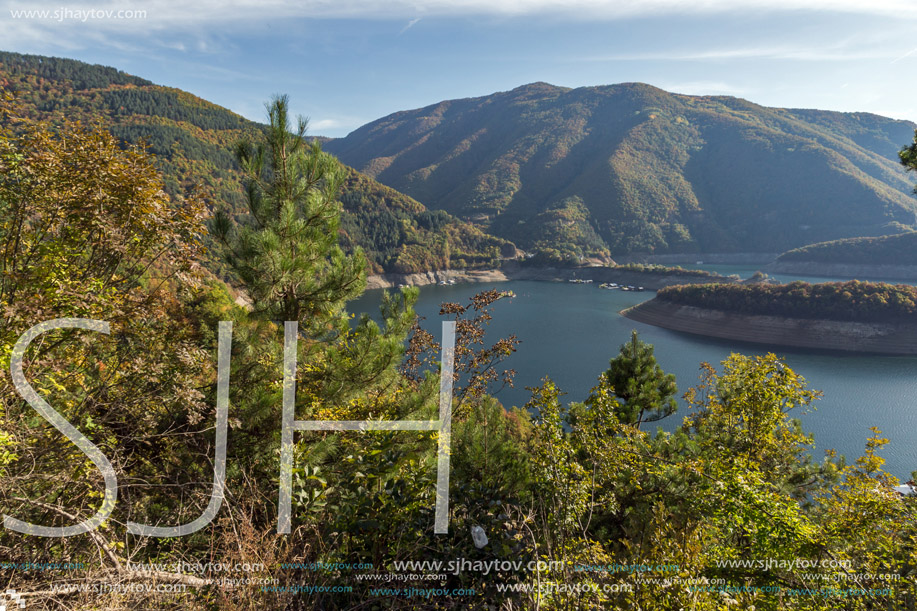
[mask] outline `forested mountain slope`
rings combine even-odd
[[[72,60],[0,52],[0,90],[14,92],[25,116],[58,121],[64,117],[102,126],[129,144],[145,140],[157,158],[157,165],[163,174],[167,191],[174,196],[200,187],[213,207],[227,206],[238,212],[244,211],[239,170],[233,154],[234,144],[243,137],[258,139],[263,126],[181,90],[157,86],[147,80],[111,68]],[[346,246],[362,245],[374,271],[416,272],[435,269],[489,266],[495,264],[501,252],[513,252],[513,246],[445,213],[427,210],[421,203],[348,168],[348,178],[340,198],[345,207],[341,222],[342,243]]]
[[[610,249],[612,254],[635,252],[778,252],[815,242],[850,237],[894,233],[914,225],[917,204],[896,153],[913,138],[915,124],[869,114],[766,108],[738,98],[677,95],[640,83],[572,89],[537,83],[483,97],[445,101],[419,109],[396,113],[363,126],[346,137],[328,142],[326,148],[357,169],[432,206],[477,222],[494,233],[527,248],[555,249],[569,256]]]

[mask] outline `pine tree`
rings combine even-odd
[[[337,243],[341,206],[337,199],[343,179],[343,169],[334,157],[321,151],[318,141],[310,143],[306,140],[307,121],[300,117],[292,132],[287,96],[277,96],[268,107],[269,122],[263,143],[240,142],[237,146],[236,155],[245,176],[245,197],[250,215],[247,223],[235,225],[224,212],[214,218],[214,233],[228,248],[228,260],[247,288],[256,314],[273,321],[297,321],[314,336],[333,329],[340,333],[348,326],[343,304],[359,295],[365,287],[365,258],[359,248],[347,257]]]
[[[415,317],[412,307],[419,293],[413,288],[383,299],[382,316],[385,324],[382,329],[366,315],[353,327],[345,304],[362,294],[366,284],[367,262],[360,248],[346,255],[338,242],[342,207],[337,198],[347,171],[333,155],[322,152],[319,142],[306,139],[307,121],[300,116],[292,130],[287,96],[276,96],[267,107],[269,122],[260,143],[240,142],[235,151],[244,175],[243,185],[249,216],[233,220],[223,212],[216,215],[212,232],[226,248],[226,258],[252,300],[252,318],[275,323],[297,321],[301,340],[299,388],[324,405],[338,405],[383,387],[388,388],[398,380],[397,366],[404,352],[403,343]],[[298,396],[297,403],[309,400]]]
[[[251,299],[251,313],[239,327],[240,346],[244,338],[255,339],[234,362],[233,385],[246,391],[238,400],[237,412],[253,433],[238,432],[236,447],[244,447],[253,461],[251,479],[268,482],[277,470],[271,458],[276,452],[278,438],[262,433],[276,428],[281,388],[263,383],[277,378],[282,360],[282,322],[298,322],[295,416],[302,420],[429,419],[437,406],[432,399],[438,387],[432,377],[414,392],[408,392],[397,368],[403,357],[405,338],[415,319],[416,287],[382,298],[383,327],[365,315],[354,325],[346,309],[347,302],[360,295],[365,286],[367,263],[360,249],[346,255],[337,242],[341,208],[337,199],[345,169],[334,157],[321,151],[320,144],[306,141],[306,121],[300,118],[292,132],[286,96],[276,97],[268,107],[269,123],[261,143],[239,143],[236,152],[245,177],[243,185],[250,215],[236,219],[218,213],[212,232],[226,248],[226,257]],[[362,488],[368,480],[378,483],[396,480],[406,461],[424,451],[424,457],[435,457],[435,445],[416,435],[377,434],[366,436],[326,431],[300,434],[295,438],[292,501],[294,519],[310,520],[336,536],[372,513],[391,509],[382,501],[367,506]],[[431,493],[432,485],[423,478],[405,478],[420,491],[412,499]]]
[[[665,373],[656,362],[653,346],[639,340],[637,332],[633,330],[631,341],[621,346],[619,355],[610,361],[610,368],[603,375],[603,382],[609,386],[613,393],[620,401],[618,416],[620,422],[633,425],[639,428],[642,423],[656,421],[672,414],[678,409],[674,398],[677,393],[677,389],[674,375]]]

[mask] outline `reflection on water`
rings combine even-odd
[[[652,292],[635,293],[603,290],[594,285],[517,281],[501,283],[422,287],[417,312],[426,318],[425,327],[439,336],[439,303],[446,301],[466,301],[473,294],[488,287],[514,291],[515,298],[498,302],[488,332],[493,339],[515,333],[522,342],[517,352],[506,361],[506,367],[517,370],[516,387],[504,389],[498,396],[505,405],[523,405],[530,397],[525,388],[539,384],[542,376],[548,375],[567,393],[567,400],[582,400],[634,328],[644,341],[654,344],[657,359],[664,370],[676,374],[680,392],[697,383],[700,362],[719,363],[732,351],[750,355],[771,351],[785,357],[788,365],[808,379],[810,387],[823,391],[824,397],[816,403],[816,411],[799,415],[806,430],[815,434],[818,457],[824,448],[834,448],[851,460],[861,455],[871,426],[877,426],[891,442],[881,454],[887,459],[886,470],[905,480],[917,465],[917,357],[890,357],[843,354],[772,347],[688,335],[635,322],[621,317],[617,312],[654,296]],[[380,291],[371,291],[349,305],[350,311],[377,315]],[[719,265],[699,267],[748,276],[757,268]],[[682,401],[680,413],[657,423],[667,430],[677,427],[686,408]],[[779,276],[780,281],[806,278]]]

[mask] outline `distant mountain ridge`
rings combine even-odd
[[[214,206],[226,206],[238,213],[244,212],[239,169],[233,155],[234,144],[242,138],[257,139],[263,126],[182,90],[158,86],[147,80],[108,67],[83,63],[75,60],[0,52],[0,91],[12,91],[25,116],[45,120],[78,119],[89,125],[100,124],[114,135],[130,144],[145,140],[155,157],[170,195],[176,196],[198,186]],[[496,266],[501,254],[514,253],[514,246],[444,212],[427,210],[421,203],[348,167],[341,199],[344,209],[341,221],[341,237],[344,247],[363,246],[373,272],[411,273],[452,268],[475,268]],[[214,255],[208,264],[221,272],[221,260]]]
[[[326,149],[366,174],[425,203],[480,224],[484,228],[527,249],[538,249],[566,259],[603,252],[780,252],[812,243],[850,237],[891,234],[917,227],[917,202],[911,194],[912,182],[897,162],[896,151],[912,140],[916,124],[870,114],[769,108],[736,98],[679,95],[638,83],[572,89],[536,83],[487,96],[448,101],[383,117],[326,144]]]

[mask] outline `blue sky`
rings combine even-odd
[[[765,105],[868,112],[917,121],[917,6],[913,0],[653,0],[394,0],[387,2],[363,0],[269,0],[106,2],[67,5],[67,0],[28,2],[0,0],[0,49],[66,57],[110,65],[161,84],[181,88],[254,119],[264,120],[263,104],[274,93],[289,93],[295,111],[310,117],[313,135],[343,136],[364,123],[396,111],[424,106],[445,99],[484,95],[538,80],[571,87],[640,81],[679,93],[733,95]]]

